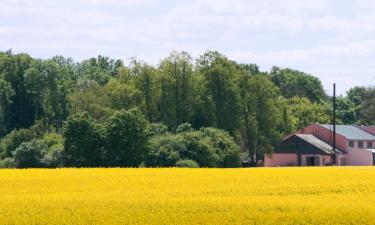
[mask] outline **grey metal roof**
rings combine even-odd
[[[332,147],[333,149],[333,147],[325,142],[324,142],[313,135],[309,134],[294,134],[298,137],[302,139],[307,142],[323,151],[328,154],[334,154]],[[342,153],[340,150],[336,149],[336,153]]]
[[[375,136],[360,129],[354,126],[348,125],[336,125],[336,133],[346,137],[347,139],[352,140],[375,140]],[[326,129],[333,130],[333,125],[323,124],[318,124]]]

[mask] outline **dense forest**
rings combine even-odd
[[[332,112],[332,100],[325,92],[319,79],[309,74],[291,69],[274,67],[269,71],[260,71],[258,65],[238,63],[215,51],[208,51],[195,60],[186,52],[173,52],[156,66],[133,58],[127,66],[120,60],[100,56],[79,62],[59,56],[48,59],[36,59],[26,54],[14,54],[10,51],[0,52],[0,167],[7,167],[134,167],[239,167],[245,160],[249,166],[259,165],[265,152],[271,152],[284,135],[313,123],[330,123]],[[342,124],[375,125],[375,89],[371,87],[353,87],[346,95],[337,97],[337,120]]]

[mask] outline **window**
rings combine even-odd
[[[358,148],[363,148],[363,141],[358,141]]]
[[[354,147],[354,141],[350,140],[348,144],[349,144],[349,147]]]
[[[368,149],[372,149],[373,148],[373,144],[372,141],[368,141],[367,143],[367,147]]]

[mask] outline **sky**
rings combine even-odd
[[[338,94],[343,94],[351,87],[358,85],[366,86],[373,85],[375,80],[375,1],[371,0],[219,0],[56,0],[0,0],[0,51],[11,49],[16,53],[25,52],[36,58],[48,58],[58,55],[70,57],[78,61],[99,55],[103,55],[128,61],[131,56],[156,65],[162,59],[168,56],[172,50],[189,52],[194,59],[208,50],[217,50],[228,57],[241,63],[254,63],[259,65],[261,70],[268,71],[274,66],[300,70],[320,78],[326,91],[332,93],[332,84],[336,81]]]

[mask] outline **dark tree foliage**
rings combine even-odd
[[[375,100],[375,88],[368,88],[365,93],[364,96],[365,96],[362,104],[360,105],[359,110],[359,115],[361,123],[361,124],[368,125],[375,125]]]
[[[22,128],[31,126],[33,124],[35,117],[32,95],[31,97],[28,93],[25,84],[25,74],[28,69],[32,66],[33,59],[29,56],[25,54],[20,54],[14,55],[11,53],[0,53],[0,78],[9,83],[14,92],[14,94],[10,99],[11,102],[6,109],[5,130],[9,132],[16,128]]]
[[[321,82],[318,78],[313,76],[296,70],[286,69],[281,69],[277,67],[273,67],[270,73],[271,80],[273,81],[275,85],[279,87],[282,93],[285,98],[290,98],[294,96],[304,97],[308,98],[311,102],[321,102],[325,99],[326,95],[321,83]]]
[[[38,136],[30,129],[26,129],[22,128],[23,129],[16,129],[14,130],[3,138],[0,144],[0,150],[2,159],[3,158],[10,157],[12,154],[21,143],[30,141]]]
[[[64,130],[64,149],[65,165],[75,167],[90,167],[101,166],[103,165],[102,158],[102,152],[104,147],[103,128],[100,124],[96,122],[86,113],[82,113],[69,117],[65,125]]]
[[[44,161],[43,160],[46,153],[48,149],[48,147],[43,141],[37,140],[33,140],[29,142],[23,142],[13,153],[14,163],[15,167],[20,168],[37,168],[46,167],[46,165]]]
[[[204,113],[206,113],[210,121],[210,125],[222,129],[226,130],[233,135],[238,125],[239,96],[236,85],[237,72],[235,63],[231,61],[224,56],[217,52],[207,52],[197,60],[198,71],[202,74],[203,80],[203,87],[202,96]]]
[[[181,159],[180,152],[187,152],[185,140],[179,136],[171,135],[163,135],[155,137],[150,140],[150,148],[144,164],[148,167],[172,167]]]
[[[147,146],[148,134],[147,132],[148,122],[142,114],[141,112],[135,109],[129,110],[122,110],[114,113],[105,123],[106,141],[105,160],[106,166],[133,167],[138,167],[142,163],[146,156],[147,152]]]
[[[197,163],[200,167],[239,167],[240,163],[239,152],[240,154],[240,149],[233,139],[228,133],[218,129],[212,128],[204,128],[198,131],[187,131],[174,135],[162,135],[153,137],[150,141],[150,150],[145,161],[145,165],[151,167],[160,167],[183,166],[181,160],[192,160]]]

